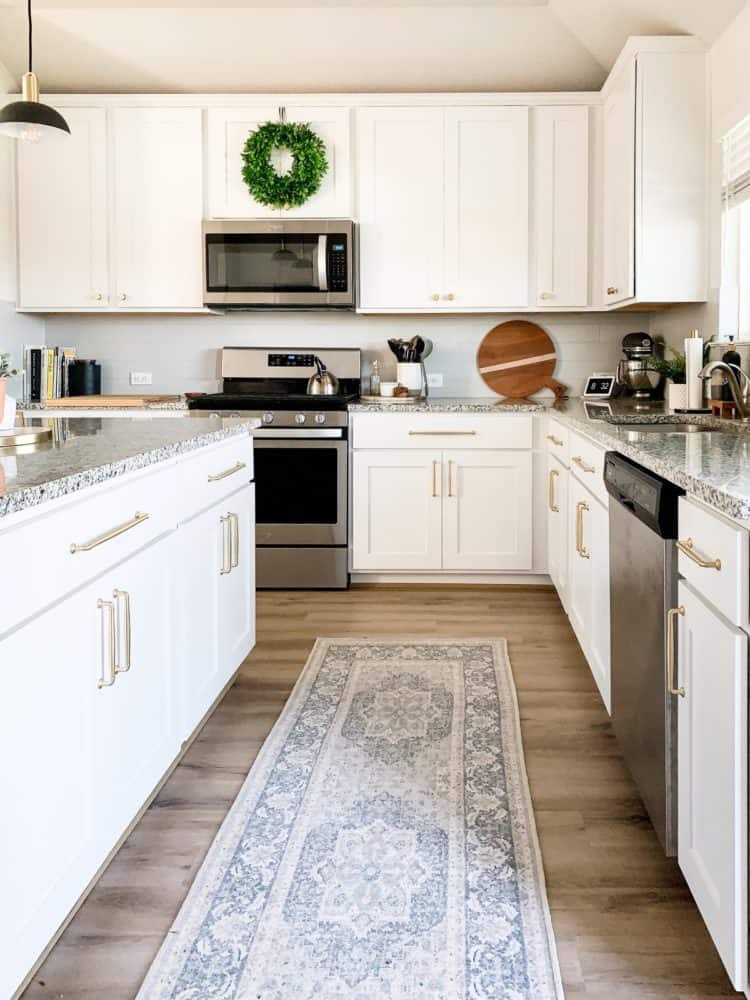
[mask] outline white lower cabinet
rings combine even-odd
[[[547,558],[548,572],[564,607],[567,607],[568,595],[568,495],[569,489],[568,480],[569,472],[553,455],[549,455],[547,461]]]
[[[253,484],[248,484],[224,502],[226,520],[221,522],[223,531],[227,532],[229,559],[216,578],[218,582],[218,618],[219,674],[222,685],[230,678],[253,646],[255,631],[255,561],[254,557],[255,517],[255,488]]]
[[[679,615],[677,688],[684,689],[684,696],[676,695],[678,706],[678,862],[735,989],[745,989],[747,981],[748,914],[747,903],[747,681],[748,661],[747,636],[716,613],[682,580],[679,586],[679,605],[684,611]]]

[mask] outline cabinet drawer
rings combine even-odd
[[[176,465],[165,465],[154,470],[128,477],[121,482],[114,480],[92,490],[84,490],[76,500],[0,533],[0,548],[3,554],[3,564],[13,567],[13,572],[0,581],[0,636],[4,633],[127,557],[153,539],[176,527],[175,511],[180,491]]]
[[[747,530],[685,498],[679,500],[679,549],[678,564],[679,572],[702,596],[735,625],[744,626],[750,622],[750,615],[748,542],[749,534]]]
[[[183,521],[234,492],[254,478],[253,455],[253,439],[247,434],[230,438],[219,445],[206,447],[186,457],[180,465],[180,476],[182,487],[179,521]]]
[[[546,438],[547,448],[550,454],[553,454],[567,467],[569,463],[569,445],[570,433],[567,427],[564,426],[554,419],[550,418],[547,425]]]
[[[354,449],[407,448],[419,449],[470,448],[531,449],[533,418],[526,415],[447,413],[390,413],[378,414],[366,413],[353,415],[353,445]]]
[[[570,469],[574,476],[596,496],[608,508],[608,496],[604,483],[603,473],[605,449],[575,432],[571,432],[569,436],[569,453]]]

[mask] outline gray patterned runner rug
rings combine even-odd
[[[287,705],[263,747],[139,993],[138,1000],[530,1000],[558,1000],[563,996],[523,755],[514,685],[505,640],[384,640],[318,639]]]

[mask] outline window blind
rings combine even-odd
[[[722,140],[723,154],[723,196],[727,207],[750,199],[750,116],[726,134]]]

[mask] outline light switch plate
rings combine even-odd
[[[427,377],[427,383],[429,387],[434,388],[439,388],[443,387],[444,382],[442,373],[430,373]]]
[[[148,372],[130,372],[130,386],[143,386],[152,384],[152,373]]]

